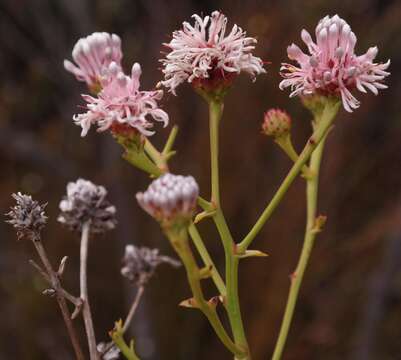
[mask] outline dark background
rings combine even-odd
[[[401,125],[400,112],[401,90],[401,1],[362,0],[337,2],[321,0],[240,1],[84,0],[0,0],[0,212],[4,214],[12,203],[10,194],[18,190],[29,193],[42,202],[48,202],[49,223],[44,234],[44,241],[54,264],[64,255],[69,256],[64,283],[66,288],[78,294],[78,238],[57,224],[58,204],[68,182],[83,177],[109,188],[111,201],[117,206],[119,225],[115,231],[93,240],[90,248],[89,287],[98,340],[105,340],[114,320],[123,317],[133,296],[133,290],[119,275],[123,246],[128,243],[158,247],[166,254],[174,255],[156,223],[138,207],[133,195],[147,186],[149,179],[120,158],[121,150],[108,133],[99,134],[92,130],[86,138],[80,138],[80,129],[72,124],[72,115],[80,111],[80,93],[86,92],[85,86],[64,70],[62,64],[78,38],[96,31],[116,32],[122,37],[125,68],[129,70],[134,60],[143,64],[142,89],[151,89],[161,78],[159,61],[162,42],[168,41],[169,35],[194,13],[205,14],[219,8],[228,16],[230,24],[236,23],[260,40],[255,54],[270,62],[267,75],[261,75],[254,84],[245,75],[239,78],[227,97],[221,136],[221,177],[223,206],[237,241],[243,237],[272,196],[291,165],[286,157],[260,130],[264,110],[277,106],[287,109],[293,117],[293,135],[296,148],[301,149],[310,132],[309,115],[296,99],[288,99],[288,91],[278,91],[280,61],[286,61],[286,46],[293,42],[301,44],[300,31],[304,27],[312,33],[320,17],[337,13],[349,22],[358,37],[357,52],[362,53],[370,46],[378,45],[380,62],[391,58],[389,88],[377,96],[358,94],[363,104],[352,115],[341,110],[327,145],[322,170],[319,209],[329,217],[324,231],[318,238],[302,289],[284,358],[288,360],[318,359],[389,360],[401,359]],[[254,359],[270,358],[278,332],[289,284],[288,276],[295,267],[302,240],[305,220],[303,180],[299,178],[252,246],[271,254],[267,259],[248,259],[241,263],[240,285],[244,319]],[[55,300],[40,295],[45,285],[26,261],[36,256],[29,242],[17,242],[12,228],[0,221],[0,359],[71,359],[73,354]],[[177,307],[178,302],[190,296],[183,269],[175,270],[163,266],[149,285],[133,326],[138,351],[144,359],[231,359],[199,312]],[[173,124],[180,126],[176,147],[179,152],[172,162],[172,172],[195,175],[205,196],[209,193],[208,127],[206,104],[185,84],[180,88],[178,97],[166,96],[163,102]],[[223,252],[213,227],[207,221],[200,228],[217,263],[223,265]],[[151,139],[160,145],[165,141],[168,131],[161,130]]]

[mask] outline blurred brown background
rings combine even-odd
[[[118,210],[119,225],[116,231],[94,240],[90,248],[89,284],[98,340],[105,340],[114,320],[125,315],[134,290],[119,276],[120,261],[125,243],[132,243],[161,248],[164,253],[173,253],[155,222],[138,207],[133,195],[148,185],[149,179],[120,158],[121,150],[108,134],[97,134],[93,131],[84,139],[71,119],[81,103],[80,93],[87,90],[62,68],[62,60],[69,57],[75,40],[94,31],[105,31],[118,33],[123,40],[124,64],[128,70],[135,60],[143,64],[142,89],[151,89],[160,79],[159,63],[161,44],[169,39],[169,35],[194,13],[208,13],[218,8],[227,15],[231,24],[237,23],[260,40],[255,54],[271,62],[267,74],[253,83],[244,75],[239,78],[227,97],[222,132],[221,168],[222,174],[223,206],[237,240],[244,236],[275,191],[292,164],[271,141],[259,134],[263,112],[270,107],[285,107],[293,116],[295,143],[300,150],[310,133],[309,116],[297,99],[288,100],[288,92],[278,91],[280,61],[286,60],[286,47],[292,42],[301,43],[300,32],[303,27],[312,32],[320,17],[337,13],[348,21],[358,37],[357,52],[362,53],[370,46],[379,45],[379,60],[392,59],[388,88],[378,96],[357,94],[362,101],[361,108],[351,115],[342,110],[328,142],[321,177],[320,212],[328,216],[328,223],[317,241],[301,293],[284,360],[320,359],[385,360],[401,359],[401,109],[401,2],[377,0],[334,1],[316,0],[239,1],[83,0],[0,0],[0,212],[5,213],[11,204],[10,194],[18,190],[29,193],[43,202],[48,201],[49,224],[44,234],[45,242],[54,264],[64,255],[69,256],[64,285],[74,293],[78,291],[78,238],[57,225],[57,207],[67,182],[81,176],[106,186]],[[240,283],[243,313],[254,359],[269,359],[277,336],[289,285],[289,275],[295,267],[302,240],[305,219],[303,181],[298,179],[253,246],[271,255],[265,259],[250,259],[242,261]],[[0,359],[72,359],[72,354],[60,314],[54,300],[41,295],[44,284],[26,261],[35,256],[30,242],[17,242],[11,227],[0,221]],[[148,288],[132,328],[139,352],[144,360],[169,359],[230,359],[199,312],[177,307],[178,303],[189,295],[183,270],[160,269]],[[180,151],[172,162],[172,171],[196,176],[204,196],[209,193],[208,129],[206,105],[186,86],[181,86],[178,97],[165,96],[164,107],[181,130],[175,147]],[[213,227],[205,222],[200,228],[217,263],[223,264],[223,252]],[[161,131],[153,137],[156,143],[163,144],[168,131]]]

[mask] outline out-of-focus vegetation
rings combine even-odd
[[[245,1],[81,0],[1,0],[0,6],[0,209],[4,214],[11,203],[10,193],[20,190],[31,194],[40,201],[48,201],[49,224],[44,234],[44,241],[55,264],[64,255],[69,256],[64,285],[77,293],[79,240],[56,224],[57,207],[67,182],[81,176],[107,186],[118,211],[118,230],[92,241],[89,268],[89,288],[98,339],[104,341],[116,318],[123,317],[132,298],[132,290],[122,279],[119,273],[124,244],[132,243],[158,247],[166,254],[173,253],[155,222],[138,207],[133,194],[147,185],[149,179],[120,158],[121,150],[108,134],[91,133],[83,140],[71,119],[82,102],[79,95],[87,90],[62,68],[62,60],[68,57],[77,38],[99,30],[118,33],[123,40],[124,64],[128,69],[135,60],[143,65],[142,88],[151,89],[161,78],[158,60],[162,46],[172,32],[194,13],[207,13],[217,8],[259,40],[256,55],[270,62],[267,73],[252,84],[246,76],[238,79],[227,97],[221,138],[222,202],[237,240],[244,235],[272,195],[290,166],[289,160],[260,130],[263,111],[276,106],[286,108],[293,117],[295,143],[301,147],[310,132],[309,116],[296,99],[288,100],[288,92],[278,91],[280,61],[286,60],[286,47],[294,41],[300,43],[301,28],[313,31],[318,20],[325,15],[338,13],[349,22],[358,37],[357,52],[362,53],[370,46],[379,45],[379,60],[392,59],[388,88],[377,96],[361,96],[362,107],[351,115],[342,110],[327,144],[321,179],[320,211],[328,216],[328,222],[318,239],[302,290],[284,360],[337,359],[372,360],[399,359],[401,351],[401,80],[401,5],[400,1],[362,0],[343,2],[316,0]],[[12,229],[0,221],[0,359],[71,359],[72,354],[61,317],[53,300],[40,294],[45,284],[26,262],[34,253],[29,242],[16,242]],[[304,183],[299,178],[253,246],[270,254],[268,258],[243,260],[241,275],[241,300],[254,359],[267,359],[271,353],[278,332],[289,284],[288,277],[295,265],[300,248],[304,226]],[[133,325],[137,349],[144,359],[224,359],[229,357],[200,314],[177,306],[189,293],[183,271],[163,268],[151,282]],[[196,176],[205,195],[209,190],[208,128],[206,104],[187,86],[182,86],[178,97],[166,96],[163,103],[172,121],[181,127],[176,146],[179,152],[172,162],[172,170]],[[219,263],[224,254],[213,228],[206,223],[199,228],[207,237],[207,245]],[[168,132],[161,131],[153,138],[161,144]]]

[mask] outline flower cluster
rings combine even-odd
[[[120,273],[129,280],[139,286],[145,285],[153,275],[157,267],[162,264],[165,263],[175,267],[181,266],[179,262],[169,257],[165,256],[159,254],[159,249],[152,249],[145,247],[137,247],[133,245],[126,245],[123,261],[123,266]]]
[[[120,38],[116,34],[101,33],[97,32],[79,40],[73,48],[72,56],[77,66],[67,60],[63,61],[65,69],[74,74],[78,80],[86,82],[96,96],[82,95],[87,104],[85,113],[78,114],[73,117],[74,122],[82,128],[81,136],[85,136],[92,125],[97,125],[100,132],[109,129],[116,133],[127,132],[138,132],[146,136],[151,136],[154,132],[150,130],[153,126],[152,120],[159,121],[166,127],[169,119],[167,113],[159,108],[158,101],[163,97],[163,91],[139,91],[140,86],[141,66],[137,63],[133,64],[130,77],[123,72],[121,64],[122,55]]]
[[[144,193],[137,193],[136,197],[141,207],[153,217],[159,221],[164,221],[177,220],[181,219],[186,220],[190,219],[195,211],[199,189],[198,185],[192,176],[188,176],[174,175],[169,173],[160,177],[152,182]]]
[[[121,49],[121,40],[117,35],[104,32],[96,32],[86,37],[79,39],[75,45],[72,52],[72,57],[76,65],[68,60],[64,60],[64,65],[65,69],[75,75],[76,79],[80,81],[86,82],[89,87],[94,90],[100,86],[101,84],[107,77],[109,65],[113,62],[121,69],[122,50]]]
[[[40,237],[40,233],[47,221],[47,217],[45,214],[44,210],[47,204],[39,204],[37,201],[33,200],[31,196],[22,194],[20,192],[11,195],[16,200],[17,204],[10,209],[12,210],[5,215],[11,219],[6,221],[13,226],[17,231],[18,240],[24,238],[28,238],[32,240],[38,240]]]
[[[57,220],[68,227],[72,230],[81,231],[84,223],[90,221],[90,229],[92,233],[101,233],[114,228],[116,223],[115,215],[116,211],[115,207],[110,204],[106,198],[107,194],[107,190],[102,186],[98,186],[89,181],[82,179],[78,179],[77,181],[68,183],[67,188],[67,194],[59,205],[61,212]]]
[[[391,61],[375,64],[374,60],[378,52],[377,46],[369,48],[365,54],[359,56],[355,55],[354,50],[357,39],[348,24],[337,15],[331,17],[327,16],[320,21],[316,28],[316,44],[312,39],[311,35],[305,30],[301,31],[301,36],[308,49],[310,55],[304,53],[297,45],[293,44],[287,50],[289,58],[298,62],[299,67],[284,62],[281,69],[284,79],[280,84],[280,90],[290,86],[292,92],[290,96],[319,94],[325,96],[340,96],[345,110],[349,112],[359,107],[359,101],[352,95],[351,91],[356,88],[360,91],[365,93],[368,88],[372,93],[377,94],[379,89],[388,88],[381,81],[390,74],[386,71]]]
[[[135,63],[132,68],[131,76],[125,75],[117,64],[113,62],[109,65],[108,70],[110,77],[108,81],[100,92],[97,97],[86,95],[82,95],[87,104],[87,112],[81,114],[75,115],[73,119],[76,124],[82,127],[82,131],[81,136],[85,136],[92,125],[95,124],[98,126],[98,131],[104,131],[110,128],[116,132],[121,131],[121,127],[126,130],[133,129],[146,136],[152,135],[154,132],[149,129],[153,127],[153,124],[149,118],[163,123],[164,127],[167,126],[169,119],[167,113],[160,109],[157,102],[163,97],[163,91],[139,91],[140,82],[141,68],[139,64]]]
[[[262,60],[251,54],[255,47],[256,39],[246,36],[245,32],[235,24],[230,33],[226,34],[227,19],[221,12],[215,11],[209,16],[202,18],[194,13],[195,22],[194,26],[184,21],[182,30],[174,31],[172,40],[166,46],[171,50],[162,61],[165,80],[161,83],[175,95],[177,86],[186,81],[192,83],[197,80],[199,81],[206,80],[219,83],[226,81],[231,81],[232,75],[242,72],[248,73],[254,78],[261,73],[265,73]]]

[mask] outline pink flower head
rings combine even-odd
[[[365,54],[359,56],[355,55],[354,50],[357,39],[348,24],[337,15],[331,17],[327,16],[320,21],[316,28],[316,34],[317,44],[313,41],[311,36],[306,30],[302,30],[301,37],[308,48],[310,55],[303,52],[297,45],[293,44],[287,48],[288,57],[298,62],[299,67],[283,62],[281,69],[281,74],[284,78],[279,86],[281,90],[289,86],[292,91],[291,96],[316,94],[341,96],[342,102],[346,111],[350,112],[359,107],[360,102],[352,95],[351,91],[356,88],[360,91],[366,93],[366,88],[376,95],[379,89],[388,88],[382,82],[389,72],[385,71],[390,63],[390,59],[385,63],[375,63],[374,60],[378,52],[378,47],[370,47]]]
[[[121,52],[121,41],[118,35],[102,32],[96,32],[86,37],[79,39],[73,48],[72,55],[75,64],[68,60],[64,60],[64,65],[65,69],[75,75],[76,79],[80,81],[86,82],[88,86],[92,88],[98,86],[107,74],[107,70],[110,64],[113,62],[121,69],[122,50]]]
[[[254,79],[258,74],[266,72],[261,59],[252,55],[257,39],[250,37],[246,37],[246,33],[235,24],[230,33],[226,34],[227,19],[221,12],[215,11],[211,15],[203,18],[196,14],[192,16],[195,20],[194,26],[184,21],[182,30],[174,31],[172,40],[166,46],[171,50],[164,59],[160,60],[163,65],[163,72],[166,79],[161,83],[174,94],[177,86],[186,81],[190,83],[199,80],[208,79],[215,82],[217,76],[221,83],[228,77],[228,81],[236,74],[247,71]]]
[[[140,82],[141,68],[139,64],[135,63],[132,68],[131,78],[124,74],[117,63],[112,62],[107,69],[110,75],[109,80],[105,83],[103,88],[97,96],[83,95],[84,100],[87,102],[87,112],[73,116],[73,121],[82,128],[81,136],[85,136],[93,123],[98,126],[98,131],[104,131],[110,128],[117,131],[124,130],[136,130],[146,136],[153,135],[154,131],[149,130],[154,126],[149,118],[163,123],[164,127],[167,126],[169,119],[167,113],[160,109],[157,102],[163,97],[163,91],[139,91]]]

